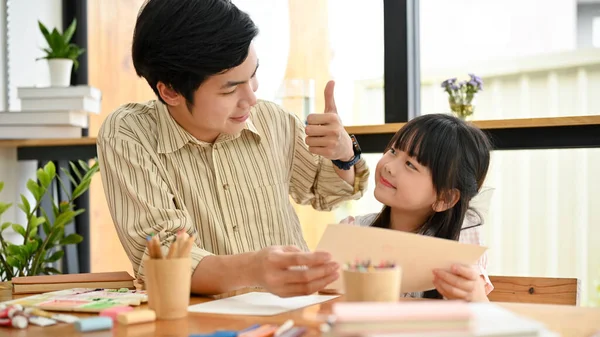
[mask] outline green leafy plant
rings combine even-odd
[[[38,21],[39,28],[46,40],[48,45],[48,48],[41,48],[46,52],[46,56],[37,59],[69,59],[73,60],[74,69],[77,70],[78,66],[79,66],[78,57],[84,53],[85,49],[81,48],[75,44],[70,42],[75,32],[77,23],[75,18],[62,35],[55,27],[51,33],[42,22]]]
[[[62,169],[74,187],[71,194],[66,188],[64,180],[56,173],[55,165],[51,162],[36,171],[37,180],[29,179],[27,183],[27,188],[36,201],[32,206],[27,198],[21,193],[21,202],[18,206],[26,215],[27,222],[25,226],[16,223],[6,222],[2,223],[0,229],[0,280],[7,281],[18,276],[31,276],[43,274],[57,274],[61,272],[52,267],[52,263],[59,261],[64,255],[63,246],[80,243],[83,239],[80,235],[76,234],[65,235],[65,225],[71,223],[74,218],[85,211],[84,209],[76,209],[74,201],[89,189],[93,175],[100,170],[97,161],[90,167],[85,161],[79,161],[77,165],[71,161],[70,166],[75,176],[63,167]],[[4,232],[10,227],[23,238],[23,245],[17,245],[9,242],[5,239]],[[68,199],[57,202],[53,197],[50,188],[55,181],[60,185]],[[41,207],[42,199],[48,194],[52,204],[52,210],[46,210]],[[0,218],[13,204],[0,202]],[[43,238],[39,233],[40,225],[46,238]],[[0,181],[0,193],[4,187],[4,183]],[[52,212],[52,217],[48,216],[48,212]]]

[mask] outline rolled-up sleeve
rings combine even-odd
[[[196,227],[187,211],[177,206],[174,200],[174,196],[161,176],[151,156],[142,146],[131,141],[108,137],[98,139],[97,143],[98,157],[102,182],[108,205],[118,236],[132,264],[134,272],[139,282],[143,283],[144,274],[142,261],[149,257],[146,244],[148,235],[155,234],[159,237],[162,251],[165,256],[179,229],[197,237],[191,254],[192,258],[192,273],[202,258],[212,254],[201,247],[201,243],[196,232]]]

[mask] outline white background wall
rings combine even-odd
[[[62,0],[13,0],[9,2],[8,13],[8,41],[4,41],[5,34],[0,34],[0,44],[8,51],[9,105],[4,102],[4,95],[0,95],[2,110],[20,110],[20,103],[16,96],[16,87],[21,86],[29,86],[44,85],[49,82],[49,74],[44,60],[36,61],[35,59],[43,55],[40,48],[45,46],[44,38],[39,30],[37,20],[42,21],[48,28],[57,27],[62,31]],[[14,206],[4,214],[1,221],[24,222],[22,211],[16,206],[19,202],[21,193],[30,196],[25,187],[26,181],[31,177],[35,177],[36,162],[32,161],[16,162],[16,150],[12,148],[0,148],[0,181],[5,181],[5,188],[0,194],[0,199],[4,202],[15,202]],[[0,74],[4,79],[4,67],[0,67]],[[1,87],[2,93],[7,88]],[[2,16],[7,15],[3,11]]]

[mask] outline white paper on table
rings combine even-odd
[[[469,303],[470,308],[473,313],[475,322],[474,331],[474,336],[480,337],[497,336],[512,336],[519,337],[524,336],[547,337],[553,337],[558,335],[546,329],[545,325],[541,322],[519,315],[497,305],[493,303]]]
[[[279,314],[331,300],[340,295],[313,295],[284,298],[279,297],[270,293],[262,292],[252,292],[245,294],[227,298],[193,305],[188,307],[188,312],[237,315],[270,316]]]
[[[409,332],[403,333],[366,333],[364,337],[559,337],[560,335],[547,329],[543,323],[514,313],[493,303],[470,303],[469,306],[472,313],[472,327],[470,332],[456,331]]]

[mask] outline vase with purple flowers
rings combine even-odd
[[[483,82],[481,78],[473,74],[469,74],[470,79],[465,81],[457,82],[457,78],[451,78],[442,82],[441,86],[448,95],[448,100],[452,113],[463,120],[470,120],[474,113],[476,102],[476,95],[478,92],[483,90]]]

